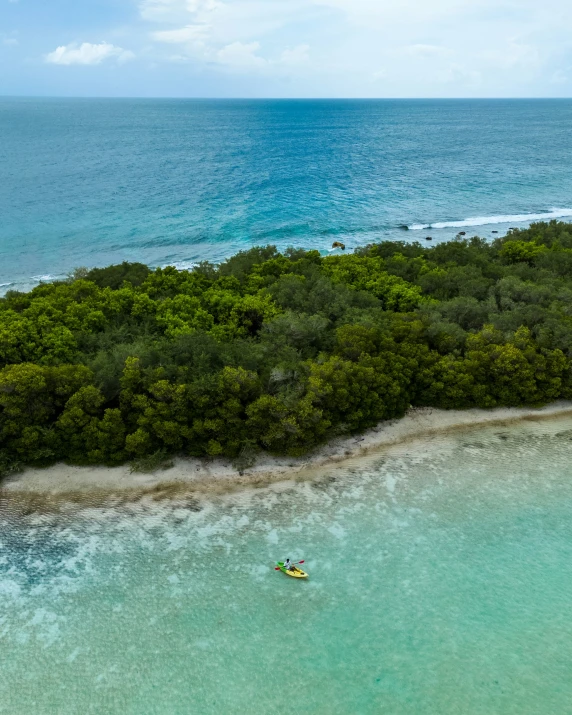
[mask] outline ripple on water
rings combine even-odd
[[[326,469],[311,481],[250,490],[193,503],[175,500],[70,509],[56,514],[14,513],[5,500],[0,509],[0,713],[104,712],[153,713],[193,712],[251,712],[254,698],[259,712],[291,712],[279,694],[285,682],[303,697],[307,712],[476,713],[566,712],[572,691],[566,665],[572,658],[572,486],[569,469],[572,431],[569,419],[523,423],[504,429],[490,427],[399,445],[350,465]],[[301,583],[273,571],[274,560],[284,557],[305,558],[310,580]]]

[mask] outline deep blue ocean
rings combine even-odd
[[[28,288],[42,280],[64,276],[76,266],[100,266],[125,260],[187,267],[200,260],[216,261],[252,245],[300,246],[328,251],[335,240],[343,241],[348,249],[381,239],[424,241],[429,234],[434,242],[452,238],[459,230],[488,237],[547,215],[572,221],[572,100],[432,100],[322,101],[35,99],[0,98],[0,290]]]

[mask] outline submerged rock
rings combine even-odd
[[[340,248],[341,250],[345,250],[345,244],[337,241],[332,244],[332,248]]]

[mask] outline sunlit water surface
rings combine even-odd
[[[131,713],[135,715],[187,713],[486,713],[572,713],[572,419],[544,422],[527,422],[507,428],[483,428],[404,446],[317,476],[315,480],[242,492],[199,502],[192,498],[117,506],[71,507],[57,513],[25,513],[22,504],[4,498],[0,504],[0,712],[12,715],[54,713]],[[273,570],[273,561],[284,557],[305,558],[310,580],[299,582]]]
[[[572,100],[209,100],[0,98],[0,295],[9,290],[27,290],[41,282],[64,277],[76,266],[104,266],[126,260],[188,268],[203,260],[216,262],[255,245],[297,246],[331,252],[333,242],[342,241],[349,250],[378,240],[422,241],[429,235],[434,243],[451,239],[461,230],[491,239],[542,217],[572,220]]]

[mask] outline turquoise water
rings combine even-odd
[[[4,494],[0,503],[0,712],[10,715],[56,713],[260,713],[527,714],[572,712],[572,481],[571,477],[572,419],[476,429],[400,447],[317,474],[309,481],[281,484],[210,498],[181,497],[176,501],[70,505],[55,513],[40,513]],[[305,558],[310,580],[299,582],[273,570],[273,562],[284,557]]]
[[[292,245],[329,250],[334,240],[344,241],[349,249],[380,239],[424,240],[428,234],[436,241],[452,238],[460,230],[489,237],[542,216],[572,218],[572,100],[203,101],[191,100],[0,99],[0,291],[25,288],[65,274],[77,266],[103,265],[137,259],[154,266],[172,264],[183,268],[201,260],[217,261],[251,245],[274,243],[282,248]]]

